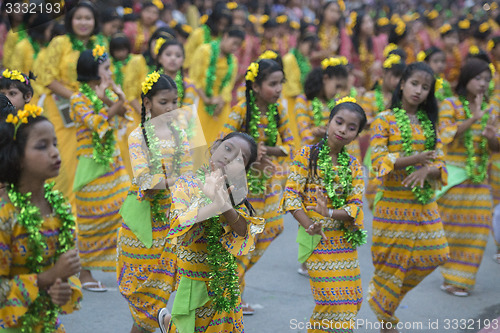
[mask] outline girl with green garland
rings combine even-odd
[[[200,97],[197,109],[207,145],[211,145],[218,137],[223,125],[226,121],[231,108],[232,92],[234,87],[237,74],[238,62],[234,54],[240,48],[245,36],[244,30],[240,27],[232,26],[225,31],[222,38],[200,46],[196,51],[189,73],[191,79],[194,83]]]
[[[0,147],[0,182],[7,185],[7,189],[0,196],[0,286],[2,292],[0,296],[0,331],[17,332],[66,332],[58,317],[60,313],[70,313],[78,309],[82,296],[80,283],[76,275],[81,269],[78,253],[75,248],[75,219],[68,204],[62,194],[45,181],[58,175],[61,163],[54,127],[45,117],[41,116],[42,108],[27,104],[24,109],[18,111],[6,100],[5,96],[1,96]]]
[[[223,133],[227,134],[233,131],[242,131],[248,133],[258,142],[259,150],[258,160],[252,167],[248,174],[249,190],[248,199],[255,209],[257,216],[262,217],[266,220],[266,226],[262,234],[257,237],[255,249],[250,254],[237,257],[238,273],[241,278],[240,282],[242,292],[245,286],[244,277],[245,273],[261,258],[264,252],[271,243],[284,229],[283,214],[279,212],[280,203],[287,172],[288,165],[293,152],[293,137],[289,128],[288,116],[285,109],[277,103],[280,97],[284,78],[282,67],[274,60],[262,59],[249,65],[246,76],[246,98],[233,107],[227,122],[224,126]],[[254,311],[247,303],[243,302],[243,314],[253,314]]]
[[[435,96],[439,103],[445,99],[453,96],[453,92],[450,83],[444,78],[444,74],[446,67],[446,55],[443,50],[435,46],[432,46],[424,51],[420,51],[417,55],[417,60],[427,63],[433,71],[436,79]]]
[[[175,286],[176,266],[176,255],[166,241],[170,226],[168,219],[172,201],[170,187],[179,176],[193,169],[189,151],[189,143],[175,110],[178,108],[178,90],[173,79],[168,76],[153,72],[146,79],[142,85],[142,110],[141,123],[129,136],[129,148],[134,175],[128,195],[120,211],[123,221],[118,236],[118,248],[117,279],[120,293],[127,300],[134,323],[131,333],[154,332],[157,327],[156,314],[165,307]],[[168,326],[168,318],[164,324]]]
[[[438,108],[434,93],[435,80],[433,70],[425,63],[419,62],[407,66],[393,95],[391,108],[378,114],[371,126],[372,137],[370,142],[372,169],[380,181],[379,194],[374,203],[372,258],[375,269],[368,291],[368,303],[381,323],[381,332],[398,332],[395,327],[398,322],[395,312],[405,295],[438,267],[448,259],[449,251],[434,193],[436,187],[447,184],[447,174],[443,158],[442,144],[437,133]]]
[[[316,304],[308,326],[308,332],[353,332],[357,313],[361,307],[362,297],[361,275],[356,246],[366,243],[366,233],[363,229],[363,217],[362,198],[364,187],[363,169],[359,161],[348,153],[345,146],[354,140],[366,125],[366,115],[354,98],[347,97],[340,100],[330,113],[326,131],[319,143],[304,146],[295,158],[291,166],[283,198],[283,210],[291,213],[299,223],[299,230],[297,238],[299,245],[299,261],[306,264],[310,279],[311,290]]]
[[[450,176],[449,186],[442,192],[438,203],[450,249],[450,260],[443,266],[442,273],[444,282],[441,288],[454,296],[468,296],[475,285],[476,275],[484,253],[492,224],[492,196],[487,177],[488,167],[492,153],[500,151],[500,147],[496,121],[498,114],[497,110],[489,105],[485,97],[492,77],[492,72],[488,63],[478,58],[469,58],[461,70],[456,90],[458,96],[444,100],[439,111],[439,133],[446,147],[446,161]]]
[[[264,219],[258,217],[246,198],[246,194],[237,198],[232,193],[239,193],[242,188],[230,186],[231,197],[229,197],[223,174],[231,174],[235,166],[238,172],[246,172],[257,158],[257,145],[254,139],[246,133],[232,132],[215,142],[210,149],[210,169],[200,169],[193,175],[188,174],[178,178],[172,190],[172,207],[170,215],[170,227],[168,238],[177,253],[179,281],[172,309],[172,323],[170,327],[163,325],[163,311],[159,313],[159,322],[162,333],[171,332],[185,333],[202,332],[225,332],[240,333],[244,332],[241,302],[235,257],[247,255],[255,246],[256,237],[261,233],[264,227]]]
[[[93,278],[91,270],[115,271],[116,267],[116,253],[117,231],[122,221],[119,211],[125,199],[130,183],[130,179],[125,169],[116,140],[116,131],[113,123],[115,117],[123,117],[127,112],[133,112],[126,102],[124,92],[111,80],[110,61],[103,47],[96,46],[93,50],[83,51],[78,60],[77,67],[78,80],[80,84],[80,92],[71,95],[71,114],[75,122],[77,147],[76,156],[78,162],[73,187],[76,198],[78,248],[83,267],[80,277],[83,288],[90,291],[102,292],[107,290],[101,283]]]

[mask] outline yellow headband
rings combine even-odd
[[[34,105],[30,104],[26,104],[23,110],[18,110],[17,115],[9,114],[6,119],[6,123],[10,123],[14,125],[14,135],[13,139],[16,140],[17,131],[23,122],[24,124],[28,123],[28,117],[36,118],[36,117],[41,115],[43,111],[41,107]]]
[[[322,60],[321,65],[323,70],[327,69],[329,67],[333,67],[341,65],[348,65],[348,61],[346,57],[342,56],[340,57],[336,57],[324,58],[326,59]]]
[[[3,77],[13,80],[16,80],[21,82],[25,82],[26,81],[24,75],[22,75],[22,73],[16,70],[13,70],[11,71],[7,69],[5,69],[2,74],[2,78]]]
[[[439,30],[440,34],[444,34],[452,30],[452,26],[448,23],[445,24],[439,28]]]
[[[246,75],[245,77],[246,81],[256,82],[255,81],[255,79],[258,74],[259,70],[259,64],[255,62],[252,62],[247,69]]]
[[[395,54],[391,54],[384,62],[383,64],[383,68],[388,69],[392,68],[392,66],[400,63],[401,62],[401,58],[399,55]]]
[[[342,103],[349,102],[353,103],[357,103],[356,99],[352,97],[348,96],[345,96],[347,97],[342,98],[338,100],[337,99],[336,105],[338,105]]]
[[[492,76],[494,76],[496,71],[495,66],[491,63],[489,63],[489,66]]]
[[[145,96],[151,89],[153,85],[157,82],[160,77],[160,74],[156,71],[154,71],[146,77],[145,81],[142,84],[142,91]]]
[[[392,43],[389,43],[384,49],[383,54],[386,59],[392,51],[397,49],[398,48],[396,44]]]
[[[265,52],[261,54],[258,58],[258,60],[263,59],[269,59],[273,60],[277,58],[278,56],[279,55],[275,52],[271,50],[266,50]]]
[[[480,51],[478,47],[474,45],[472,45],[471,47],[470,45],[469,52],[471,55],[475,55],[479,54]]]

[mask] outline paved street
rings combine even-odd
[[[271,246],[261,260],[247,275],[247,288],[243,298],[257,309],[254,316],[245,316],[245,332],[250,333],[307,332],[300,326],[308,321],[314,306],[308,279],[297,273],[297,245],[295,241],[297,223],[288,214],[285,218],[285,230]],[[478,276],[476,288],[469,298],[461,298],[450,296],[440,291],[441,277],[438,270],[428,277],[404,299],[396,314],[403,324],[416,329],[402,329],[401,332],[477,332],[491,319],[500,318],[500,265],[493,262],[494,244],[491,237]],[[109,292],[100,294],[85,291],[81,310],[69,316],[64,316],[63,320],[68,333],[129,333],[132,323],[127,304],[116,289],[115,273],[96,273],[95,276],[112,288]],[[354,332],[379,332],[372,325],[377,325],[376,318],[365,301],[358,316],[359,325]],[[370,254],[370,244],[366,244],[359,251],[364,291],[366,295],[367,286],[373,272]],[[371,213],[365,210],[365,219],[366,227],[371,236]],[[500,322],[498,329],[491,329],[480,332],[496,333],[500,332]],[[169,305],[174,303],[171,297]]]

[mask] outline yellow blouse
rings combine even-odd
[[[145,58],[139,54],[131,54],[131,57],[127,64],[122,68],[123,74],[123,91],[126,96],[128,101],[132,101],[137,99],[141,103],[141,84],[145,79],[148,73],[148,69]]]
[[[308,144],[308,145],[317,143],[320,140],[312,135],[312,129],[317,126],[315,123],[313,110],[311,101],[308,101],[304,95],[299,95],[296,99],[295,108],[295,112],[297,119],[297,124],[300,136],[303,144]],[[320,126],[326,126],[328,123],[330,114],[330,110],[327,104],[323,102],[323,107],[321,111],[321,117],[322,121]]]
[[[39,295],[40,290],[37,284],[37,275],[28,271],[26,264],[29,248],[27,231],[17,222],[18,212],[12,203],[4,199],[0,199],[0,329],[18,327],[19,319],[27,312],[29,307]],[[43,253],[43,272],[54,266],[53,260],[59,245],[59,229],[61,225],[60,219],[55,216],[45,218],[41,227],[41,235],[47,245]],[[72,290],[71,300],[62,307],[63,313],[70,313],[78,309],[82,296],[80,281],[76,276],[71,276],[68,281]]]
[[[296,57],[291,53],[287,53],[282,59],[283,63],[283,67],[286,80],[283,86],[282,94],[286,98],[294,98],[303,92],[303,87],[301,81],[301,75],[299,66]]]
[[[204,27],[200,26],[193,31],[189,36],[186,41],[185,46],[184,44],[186,59],[185,57],[184,66],[185,68],[191,70],[192,65],[196,65],[196,61],[199,57],[197,49],[202,45],[205,44],[205,32]],[[212,35],[210,41],[216,40]]]

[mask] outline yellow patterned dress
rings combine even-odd
[[[179,169],[180,175],[192,169],[189,153],[189,142],[184,139],[180,151],[176,150],[177,144],[173,141],[160,140],[160,147],[166,174],[152,174],[149,165],[148,149],[145,145],[142,129],[138,127],[131,134],[129,141],[129,147],[134,173],[133,181],[126,201],[122,208],[122,212],[128,204],[131,209],[135,209],[138,202],[146,202],[151,204],[158,195],[162,197],[157,201],[161,208],[161,213],[168,217],[165,222],[158,219],[151,209],[151,231],[147,233],[151,236],[150,243],[140,238],[134,230],[138,223],[143,223],[147,221],[127,221],[127,214],[122,214],[124,220],[119,230],[118,245],[117,279],[120,292],[128,302],[135,325],[148,332],[154,332],[157,327],[156,314],[161,308],[166,307],[171,293],[175,289],[176,266],[176,256],[167,240],[167,235],[170,227],[168,219],[171,207],[171,194],[169,188],[163,189],[152,189],[162,181],[174,174],[174,154],[181,152]],[[136,201],[131,204],[129,200]]]
[[[109,167],[97,177],[90,180],[75,190],[77,218],[77,231],[78,247],[83,268],[88,270],[97,269],[109,271],[116,271],[116,249],[118,229],[122,222],[119,210],[125,200],[130,184],[130,179],[126,171],[117,146],[115,142],[115,151],[113,155],[113,161]],[[92,132],[97,132],[102,139],[108,131],[115,130],[108,122],[107,110],[103,107],[96,115],[91,101],[79,92],[71,96],[71,112],[76,124],[76,140],[78,144],[76,155],[79,164],[85,161],[93,161],[93,153]]]
[[[482,183],[473,183],[470,178],[450,188],[438,201],[439,209],[449,244],[451,259],[441,268],[445,283],[460,288],[470,290],[474,287],[477,272],[480,266],[491,228],[492,216],[492,193],[486,177]],[[443,101],[440,108],[440,120],[439,131],[446,149],[446,163],[465,170],[467,155],[463,137],[455,138],[455,134],[459,125],[467,118],[461,101],[457,98],[450,98]],[[471,126],[475,156],[481,156],[479,145],[482,135],[481,125],[479,121]],[[495,113],[492,107],[487,111]]]
[[[367,123],[370,124],[373,122],[377,114],[387,109],[387,107],[391,102],[390,98],[385,98],[385,94],[383,101],[384,106],[382,110],[378,109],[375,91],[373,90],[367,92],[361,97],[359,101],[359,105],[363,108],[367,117]],[[375,175],[374,173],[370,171],[369,174],[368,184],[365,191],[365,197],[367,200],[370,210],[373,209],[373,205],[380,181]],[[371,169],[371,158],[369,154],[372,154],[369,147],[365,156],[364,165],[369,169]],[[372,133],[370,128],[367,130],[362,132],[360,136],[367,132],[367,135],[371,137]]]
[[[327,240],[321,239],[305,262],[309,273],[311,289],[316,304],[310,320],[310,326],[314,328],[307,332],[353,332],[353,323],[361,306],[363,295],[362,290],[360,268],[357,251],[344,238],[344,233],[338,229],[342,222],[329,218],[324,217],[312,210],[307,210],[306,206],[315,206],[317,202],[317,193],[323,193],[328,199],[328,208],[333,208],[332,203],[326,192],[322,171],[318,169],[318,176],[313,175],[309,168],[311,146],[305,146],[297,155],[290,168],[290,174],[287,181],[283,201],[283,211],[291,211],[303,209],[312,221],[321,223]],[[352,172],[352,191],[347,197],[346,205],[338,209],[343,209],[354,219],[353,224],[357,229],[363,229],[363,220],[362,197],[364,186],[363,172],[360,163],[351,155],[349,165]],[[342,327],[344,330],[334,330],[335,327]],[[340,180],[336,174],[336,182]]]
[[[289,112],[290,125],[289,126],[294,138],[293,144],[297,149],[301,146],[301,142],[299,132],[297,120],[298,115],[296,113],[295,105],[296,99],[299,95],[304,93],[303,88],[300,69],[296,58],[293,53],[290,52],[282,57],[283,64],[283,68],[286,81],[283,85],[282,95],[287,101],[287,109]]]
[[[276,168],[276,172],[269,178],[265,184],[265,191],[262,193],[248,193],[248,200],[256,211],[256,215],[265,219],[266,225],[263,233],[258,236],[256,240],[255,250],[247,255],[237,257],[239,275],[241,276],[240,284],[242,292],[245,286],[244,275],[262,256],[264,252],[275,238],[283,231],[284,226],[283,219],[283,215],[279,210],[285,184],[288,172],[288,166],[293,154],[293,138],[289,128],[288,116],[285,110],[278,104],[279,123],[277,124],[278,136],[276,146],[281,148],[287,155],[286,157],[272,158]],[[223,135],[236,131],[247,132],[245,123],[247,110],[246,101],[244,100],[232,108],[228,122],[224,124]],[[266,142],[267,138],[265,131],[268,125],[268,119],[264,116],[262,116],[258,125],[259,137],[256,142]]]
[[[226,75],[229,69],[228,62],[228,58],[221,54],[217,60],[215,73],[216,77],[213,86],[213,96],[221,96],[226,103],[222,111],[217,117],[208,115],[203,101],[200,97],[197,107],[198,116],[203,130],[207,145],[211,146],[218,136],[227,120],[229,113],[231,109],[232,91],[234,87],[237,73],[238,63],[235,55],[230,55],[234,64],[230,79],[226,86],[222,88],[222,82]],[[212,51],[211,43],[200,46],[196,51],[196,54],[190,69],[190,78],[198,90],[206,91],[207,73],[211,59]]]
[[[26,267],[26,259],[29,255],[28,235],[26,230],[17,223],[18,212],[12,203],[2,198],[0,202],[0,330],[10,328],[19,328],[19,319],[28,311],[28,307],[33,303],[38,296],[40,291],[37,285],[37,274],[30,273]],[[42,238],[47,245],[43,253],[43,272],[53,266],[53,259],[58,248],[58,238],[61,221],[57,216],[45,217],[40,231]],[[68,281],[72,290],[70,301],[62,307],[63,313],[69,314],[78,309],[82,296],[80,282],[76,276],[71,276]],[[66,332],[63,326],[58,319],[55,332],[60,333]],[[37,333],[42,331],[39,329],[35,329]]]
[[[394,170],[394,164],[397,158],[404,157],[401,133],[392,110],[381,112],[372,124],[372,136],[370,141],[372,165],[373,170],[381,181],[380,190],[384,196],[374,205],[372,259],[375,269],[374,275],[369,285],[368,301],[379,321],[390,322],[395,325],[398,321],[395,312],[404,296],[440,265],[448,259],[449,251],[436,201],[434,200],[424,205],[418,202],[410,188],[403,187],[402,182],[408,175],[405,169]],[[412,147],[415,154],[424,151],[425,137],[420,123],[412,123]],[[443,159],[442,145],[438,138],[436,146],[437,158],[431,165],[441,170],[441,177],[432,185],[447,184],[447,173]]]
[[[178,178],[172,194],[172,209],[170,217],[170,229],[168,237],[176,250],[178,264],[177,273],[180,277],[179,284],[172,312],[172,324],[170,332],[187,333],[199,332],[216,333],[226,332],[237,333],[244,331],[240,297],[238,297],[237,307],[229,313],[223,312],[216,312],[213,308],[213,302],[208,298],[214,294],[209,289],[210,274],[211,270],[207,262],[208,250],[206,231],[208,221],[196,222],[198,211],[202,206],[202,194],[194,177],[190,176]],[[245,205],[234,208],[248,223],[246,237],[240,236],[231,229],[224,217],[220,216],[215,223],[220,223],[225,230],[220,239],[221,245],[234,256],[245,255],[254,249],[256,237],[262,232],[264,225],[264,219],[257,217],[251,217]],[[190,316],[194,321],[194,327],[177,320],[181,304],[186,308],[183,317]],[[187,299],[181,297],[180,295],[188,295]]]
[[[494,208],[500,204],[500,153],[494,153],[491,157],[489,173],[489,183],[492,189],[493,203]],[[497,113],[500,113],[500,74],[498,71],[500,68],[500,62],[495,62],[496,73],[494,76],[495,88],[491,97],[491,104],[495,109]],[[497,249],[497,253],[500,253],[500,243],[496,243]]]

